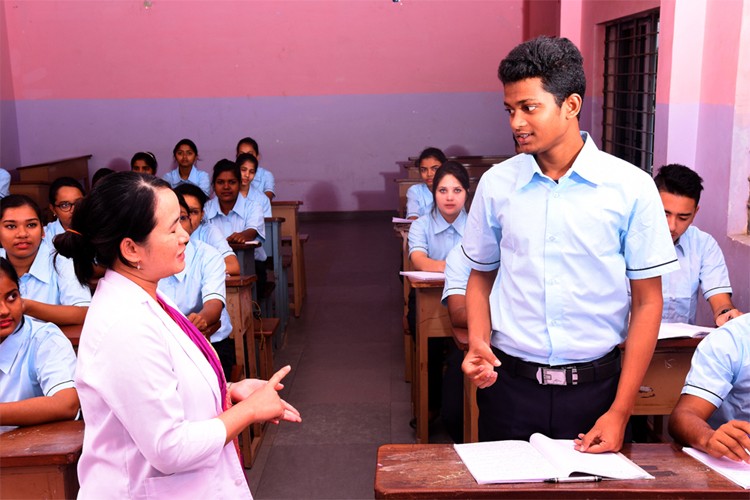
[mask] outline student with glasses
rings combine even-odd
[[[72,220],[75,204],[81,200],[85,195],[84,189],[76,179],[69,177],[60,177],[54,181],[50,186],[49,195],[49,210],[55,215],[55,220],[47,224],[44,229],[44,238],[51,247],[54,237],[68,229]]]

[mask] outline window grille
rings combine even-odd
[[[604,150],[651,173],[653,162],[654,134],[659,18],[659,9],[640,15],[611,22],[605,25],[604,87],[603,104],[602,142]]]

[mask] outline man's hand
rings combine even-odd
[[[466,376],[480,389],[488,387],[495,383],[498,375],[494,368],[500,366],[500,362],[492,351],[489,345],[480,341],[477,345],[470,345],[469,350],[462,363],[462,369]]]
[[[578,451],[592,453],[599,453],[619,451],[622,447],[625,429],[629,418],[626,414],[620,413],[610,409],[610,410],[600,417],[589,432],[585,434],[581,433],[575,441],[575,447]]]

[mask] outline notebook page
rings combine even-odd
[[[730,480],[734,482],[745,489],[750,489],[750,465],[743,462],[735,462],[727,458],[715,458],[701,451],[692,448],[684,447],[683,451],[694,458],[698,460]]]
[[[501,441],[459,444],[453,445],[456,451],[478,484],[526,482],[541,482],[545,479],[556,477],[556,471],[544,457],[526,441]]]

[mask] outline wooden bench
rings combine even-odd
[[[299,223],[299,208],[303,203],[300,201],[272,201],[272,209],[273,217],[285,218],[285,222],[282,226],[282,237],[286,237],[290,238],[292,272],[293,278],[291,285],[293,289],[293,302],[289,304],[296,318],[301,315],[303,300],[306,294],[306,284],[303,248],[300,240]]]
[[[266,253],[273,263],[273,271],[276,286],[274,290],[274,300],[276,312],[280,320],[280,328],[281,336],[286,330],[289,314],[288,279],[287,270],[289,266],[285,267],[285,263],[281,253],[282,237],[282,229],[285,219],[280,217],[265,218],[265,228],[266,236],[263,246]],[[270,305],[266,300],[263,316],[268,317],[273,316]],[[281,339],[274,339],[274,343],[278,348]],[[289,262],[291,265],[291,258]]]

